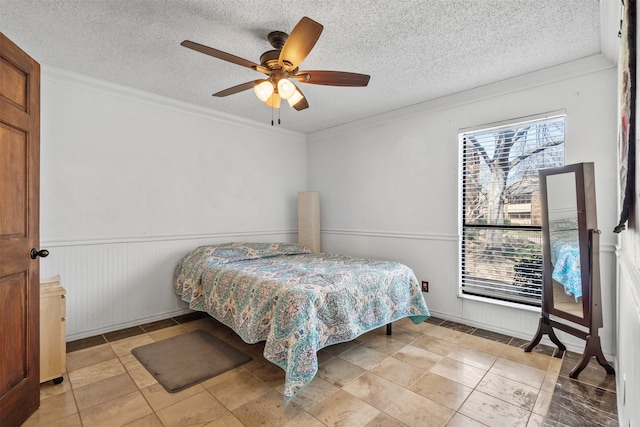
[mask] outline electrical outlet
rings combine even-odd
[[[427,281],[422,281],[421,283],[422,287],[422,291],[425,292],[429,292],[429,282]]]

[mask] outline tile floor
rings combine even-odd
[[[608,376],[593,360],[577,380],[568,379],[568,373],[580,356],[575,354],[554,355],[556,349],[540,345],[530,354],[522,350],[525,341],[434,318],[416,326],[406,318],[394,323],[392,336],[386,336],[384,327],[372,331],[350,342],[329,347],[319,352],[319,370],[313,381],[288,405],[284,405],[282,395],[284,371],[262,358],[263,344],[247,345],[232,331],[214,320],[196,313],[68,343],[67,371],[61,384],[46,383],[41,385],[41,406],[23,426],[299,426],[582,426],[617,425],[615,376]],[[132,348],[194,330],[203,329],[250,355],[254,359],[247,364],[178,393],[168,394],[129,352]]]

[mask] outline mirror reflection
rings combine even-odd
[[[552,269],[553,305],[555,309],[572,314],[578,317],[583,317],[582,293],[582,278],[580,260],[580,247],[579,243],[576,183],[575,173],[567,173],[547,176],[547,196],[549,227],[549,241]]]

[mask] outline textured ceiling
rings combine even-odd
[[[285,103],[280,112],[283,128],[309,133],[585,57],[602,53],[605,41],[601,39],[601,8],[615,9],[620,0],[406,0],[397,2],[386,0],[272,0],[265,2],[242,0],[94,0],[70,1],[0,0],[0,30],[39,62],[235,115],[270,125],[272,110],[257,99],[251,90],[223,98],[211,97],[212,93],[264,76],[257,72],[181,47],[179,42],[188,39],[258,63],[260,55],[271,48],[265,37],[272,30],[290,32],[303,15],[324,25],[324,31],[314,48],[301,65],[301,69],[350,71],[372,75],[369,86],[364,88],[335,87],[300,84],[311,107],[298,113]]]

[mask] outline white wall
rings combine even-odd
[[[617,258],[618,280],[618,326],[617,357],[616,364],[618,409],[620,426],[636,426],[640,425],[640,368],[640,216],[640,174],[638,170],[638,160],[640,151],[640,114],[638,110],[640,106],[636,99],[636,132],[635,149],[636,155],[635,202],[634,212],[628,222],[628,229],[621,232]],[[640,34],[636,34],[636,44],[640,43]]]
[[[601,261],[605,326],[602,331],[603,351],[609,355],[615,354],[615,267],[614,247],[617,237],[611,232],[615,225],[616,151],[616,69],[603,56],[594,56],[577,62],[429,102],[356,123],[308,135],[309,190],[319,190],[322,202],[321,215],[323,251],[398,260],[412,266],[419,279],[430,281],[430,292],[424,295],[434,315],[523,338],[531,339],[536,331],[540,309],[529,310],[458,298],[458,133],[460,129],[563,109],[566,113],[566,163],[595,161],[599,227],[604,231],[601,237]],[[576,338],[560,334],[563,341],[571,348],[581,352],[585,342]]]
[[[307,190],[306,136],[264,124],[251,122],[84,76],[43,66],[41,108],[41,242],[52,254],[41,261],[41,278],[60,274],[67,293],[67,339],[71,340],[167,317],[184,311],[185,307],[172,290],[173,267],[187,251],[205,243],[236,240],[255,241],[295,241],[297,230],[297,192]]]

